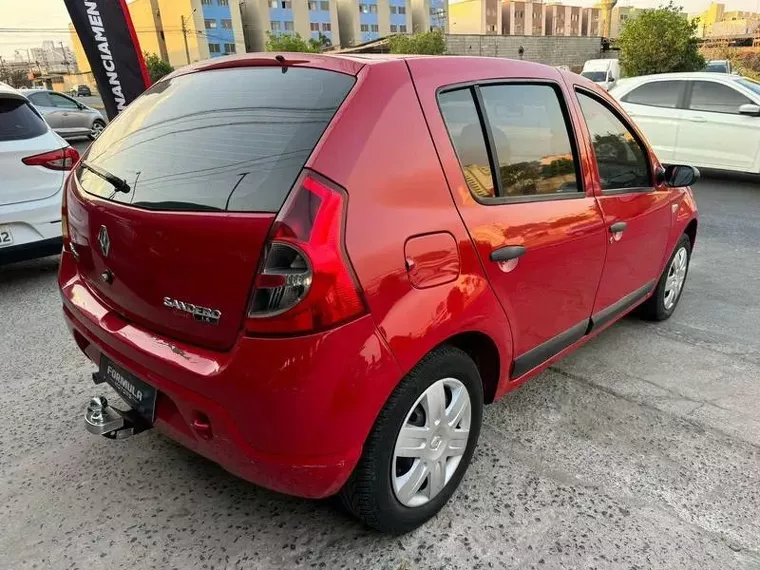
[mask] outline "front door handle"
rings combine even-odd
[[[698,123],[702,123],[706,122],[706,119],[703,117],[690,117],[688,120],[692,122]]]
[[[513,245],[511,246],[505,246],[491,252],[490,259],[493,262],[498,262],[507,261],[518,258],[526,252],[525,246]]]
[[[625,231],[627,227],[627,223],[622,221],[621,222],[617,222],[612,224],[609,228],[611,233],[616,234],[614,233],[619,233]]]

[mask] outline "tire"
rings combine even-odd
[[[414,530],[435,515],[447,502],[458,486],[469,464],[476,446],[482,422],[483,390],[481,378],[473,361],[461,350],[448,346],[443,346],[429,353],[398,385],[381,411],[365,444],[362,457],[339,495],[342,505],[366,525],[381,532],[399,534]],[[397,439],[403,427],[425,430],[421,447],[409,447],[411,454],[429,455],[415,458],[396,457]],[[439,409],[446,421],[439,424],[430,421],[435,414],[426,411],[437,402],[445,402]],[[462,403],[465,392],[469,400],[469,419]],[[414,474],[429,473],[417,478],[422,485],[413,485]],[[401,501],[400,497],[406,497],[407,505]],[[467,425],[470,433],[464,436]],[[401,485],[405,479],[410,485]],[[416,493],[411,489],[420,487]],[[455,448],[454,455],[448,453]]]
[[[100,135],[105,127],[105,122],[99,119],[93,120],[93,126],[89,135],[88,136],[90,140],[96,140]]]
[[[664,321],[672,316],[680,300],[688,273],[691,256],[691,241],[685,233],[679,240],[659,280],[653,295],[641,305],[641,316],[647,320],[656,321]],[[685,265],[682,269],[682,277],[680,281],[680,285],[675,293],[674,298],[670,297],[668,292],[672,290],[672,285],[669,280],[678,270],[680,255],[685,256]]]

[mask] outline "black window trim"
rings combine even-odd
[[[703,82],[721,85],[732,90],[745,98],[751,104],[756,104],[753,100],[740,90],[724,82],[705,78],[698,79],[692,79],[688,81],[688,85],[683,110],[698,113],[712,113],[722,115],[740,116],[737,108],[737,112],[711,111],[713,110],[692,109],[690,106],[692,99],[694,84],[698,82]]]
[[[658,79],[642,82],[635,86],[622,97],[620,101],[633,105],[639,105],[645,107],[651,107],[663,109],[682,109],[686,108],[687,102],[687,93],[690,93],[690,80],[678,78]],[[654,105],[634,102],[628,100],[629,96],[639,89],[657,83],[665,83],[667,82],[680,84],[680,92],[675,107],[671,107],[663,105]]]
[[[491,174],[497,196],[492,198],[482,198],[468,188],[473,199],[481,205],[489,206],[587,198],[580,158],[578,140],[569,111],[569,107],[560,83],[554,79],[520,78],[500,78],[470,81],[452,84],[436,88],[436,100],[441,118],[445,122],[440,104],[440,95],[453,91],[470,90],[484,136]],[[488,120],[480,88],[500,85],[534,85],[549,86],[555,91],[565,124],[573,156],[577,184],[579,188],[576,192],[517,196],[504,196],[501,176],[497,175],[498,157],[490,124]],[[446,127],[447,135],[458,161],[455,145],[448,127]]]
[[[576,98],[578,94],[584,94],[599,103],[613,114],[624,126],[631,134],[637,143],[642,149],[647,166],[650,186],[646,187],[634,187],[618,188],[610,190],[601,190],[602,196],[607,196],[623,194],[637,194],[654,192],[656,188],[654,177],[654,169],[650,159],[648,147],[641,139],[636,130],[632,126],[632,124],[613,107],[596,93],[581,86],[575,84]],[[590,150],[593,155],[594,161],[598,177],[598,164],[596,158],[596,153],[591,142]],[[588,132],[588,125],[581,111],[581,116]],[[591,141],[589,131],[589,143]],[[580,101],[578,98],[578,103],[580,107]]]

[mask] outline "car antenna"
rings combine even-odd
[[[282,66],[282,74],[286,73],[288,68],[287,63],[284,56],[280,54],[279,54],[275,56],[275,58]]]

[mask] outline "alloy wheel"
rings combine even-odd
[[[664,308],[669,311],[674,306],[677,301],[685,280],[688,266],[688,253],[685,247],[681,247],[675,254],[668,270],[664,292]]]

